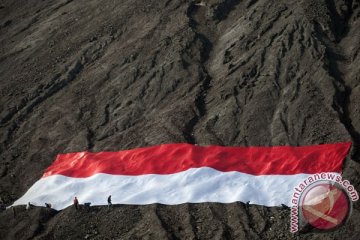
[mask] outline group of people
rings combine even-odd
[[[73,204],[76,210],[80,209],[79,208],[79,201],[77,197],[75,196],[73,200]],[[111,195],[109,195],[107,199],[108,206],[108,210],[112,205],[112,202]],[[26,210],[28,210],[32,208],[33,206],[29,201],[28,204],[26,206]],[[47,208],[51,208],[52,207],[51,203],[45,203],[45,207]],[[91,203],[89,201],[88,203],[84,203],[85,208],[89,208]]]
[[[73,202],[73,204],[76,210],[80,209],[79,208],[79,201],[77,197],[75,195]],[[112,202],[111,195],[109,195],[107,199],[108,206],[108,210],[112,205]],[[88,208],[89,206],[90,208],[90,203],[84,203],[84,206]]]
[[[30,210],[34,205],[29,202],[28,202],[26,206],[26,210]],[[47,208],[51,208],[52,207],[51,203],[45,203],[45,207]]]
[[[76,210],[80,209],[79,208],[79,201],[76,196],[75,198],[74,196],[73,204]],[[3,202],[1,198],[0,199],[0,211],[2,210],[6,210],[6,206]],[[112,205],[112,202],[111,195],[109,195],[107,199],[108,206],[108,210]],[[26,206],[26,210],[30,210],[34,205],[29,202],[28,202]],[[48,208],[52,208],[52,207],[51,203],[45,203],[45,207]],[[89,203],[84,203],[85,208],[89,208],[91,203],[87,202]],[[13,210],[13,211],[15,211],[14,207]],[[14,216],[15,216],[15,212],[14,212]]]

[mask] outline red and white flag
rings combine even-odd
[[[36,205],[42,205],[46,202],[51,203],[54,208],[60,210],[72,204],[72,200],[76,195],[81,203],[90,202],[94,205],[107,205],[107,196],[112,195],[112,201],[116,204],[148,204],[155,203],[170,204],[212,202],[229,203],[238,201],[267,206],[291,205],[291,196],[296,185],[309,176],[315,173],[328,172],[341,173],[343,161],[352,143],[341,143],[295,147],[287,146],[265,147],[244,147],[200,146],[182,143],[178,144],[169,144],[116,152],[101,152],[97,153],[85,152],[62,154],[58,155],[55,161],[45,172],[42,178],[35,183],[14,205],[22,205],[30,202]]]

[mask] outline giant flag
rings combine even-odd
[[[312,174],[326,172],[341,173],[343,161],[352,143],[341,143],[295,147],[287,146],[263,147],[242,147],[200,146],[182,143],[162,145],[115,152],[84,152],[60,154],[43,175],[14,205],[20,205],[30,203],[37,205],[42,205],[46,202],[51,203],[54,208],[60,210],[72,204],[72,200],[76,195],[80,202],[90,202],[94,205],[105,205],[108,195],[112,195],[113,203],[124,204],[149,204],[154,203],[171,204],[211,202],[229,203],[239,201],[268,206],[290,205],[291,197],[295,186]]]

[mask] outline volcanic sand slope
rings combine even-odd
[[[1,0],[0,8],[0,196],[8,204],[19,198],[38,179],[59,153],[89,150],[94,151],[117,150],[176,142],[186,142],[204,145],[212,144],[234,146],[308,145],[352,140],[353,147],[346,161],[344,175],[360,191],[359,165],[360,159],[360,34],[360,1],[328,0],[277,1],[261,0],[209,0],[199,4],[193,1],[157,0],[100,1],[90,0],[71,1]],[[197,239],[202,238],[291,238],[289,231],[289,210],[280,208],[268,208],[237,203],[229,204],[205,204],[158,205],[114,207],[111,211],[99,207],[77,212],[70,208],[58,213],[40,208],[25,212],[23,207],[17,207],[16,219],[10,210],[0,213],[0,239],[11,239],[77,239],[148,238],[152,239],[173,238]],[[323,234],[302,234],[303,239],[355,239],[360,232],[360,209],[357,201],[349,222],[337,231]]]

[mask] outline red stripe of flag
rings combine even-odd
[[[169,174],[185,171],[191,168],[209,167],[224,172],[236,171],[254,175],[275,175],[273,174],[286,175],[305,173],[310,174],[322,172],[341,172],[342,163],[351,145],[350,141],[342,143],[294,147],[288,146],[264,147],[242,147],[200,146],[182,143],[176,144],[166,144],[162,145],[115,152],[101,152],[97,153],[85,152],[62,154],[58,155],[54,163],[44,173],[43,177],[58,174],[70,177],[85,178],[100,173],[119,175]]]

